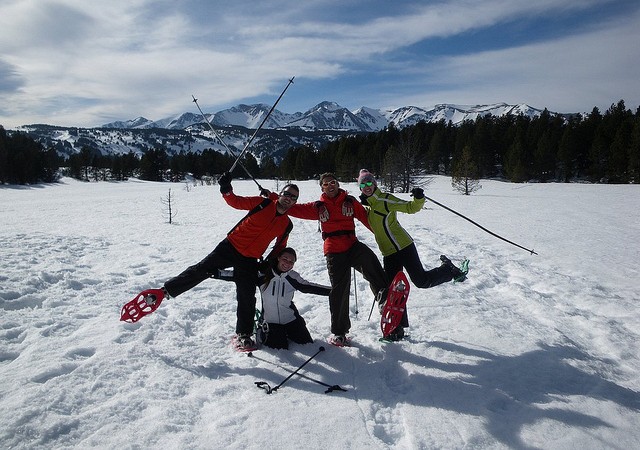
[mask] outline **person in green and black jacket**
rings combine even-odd
[[[413,188],[411,192],[413,199],[409,201],[401,199],[391,194],[382,192],[378,187],[374,176],[367,169],[362,169],[359,174],[358,182],[361,193],[360,200],[367,210],[367,217],[379,248],[383,256],[383,266],[388,278],[393,279],[397,272],[404,268],[414,285],[419,288],[429,288],[453,280],[464,281],[468,267],[468,261],[463,262],[463,270],[457,267],[443,254],[440,258],[442,263],[439,267],[429,270],[425,270],[421,262],[413,239],[397,220],[397,212],[413,214],[421,210],[425,202],[423,188]],[[401,340],[404,336],[404,328],[409,326],[406,308],[401,323],[391,334],[389,340]]]

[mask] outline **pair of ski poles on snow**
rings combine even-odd
[[[331,385],[299,373],[298,372],[321,352],[325,351],[325,347],[320,346],[318,351],[291,373],[281,382],[276,387],[271,387],[267,382],[263,381],[254,382],[258,388],[264,389],[267,394],[271,394],[275,392],[284,384],[296,374],[302,378],[312,381],[328,388],[324,393],[329,393],[335,391],[341,391],[346,392],[347,390],[338,385]],[[250,351],[247,356],[281,367],[277,364],[262,358],[256,356]]]

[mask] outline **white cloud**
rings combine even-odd
[[[423,68],[431,83],[445,87],[435,92],[427,92],[421,95],[409,95],[393,100],[403,104],[408,103],[426,105],[445,102],[460,103],[525,102],[535,106],[565,112],[581,111],[594,106],[605,108],[621,99],[626,100],[628,106],[640,104],[640,92],[637,88],[640,77],[640,49],[636,44],[640,39],[640,30],[637,25],[640,13],[616,23],[608,23],[597,29],[579,36],[571,36],[551,41],[502,50],[442,58]]]
[[[550,97],[559,107],[585,104],[585,98],[604,98],[618,92],[626,99],[628,92],[622,89],[637,72],[637,50],[623,40],[638,42],[631,17],[626,23],[580,36],[511,49],[442,58],[425,67],[421,60],[388,61],[387,56],[398,54],[404,47],[435,37],[452,36],[519,18],[545,17],[607,3],[613,0],[493,0],[483,1],[459,0],[434,3],[399,2],[390,7],[387,1],[372,1],[369,9],[354,1],[295,2],[288,0],[231,3],[178,1],[120,0],[99,3],[76,0],[21,0],[0,4],[0,104],[0,123],[10,127],[33,122],[93,126],[116,119],[125,119],[141,115],[155,120],[188,109],[192,92],[200,96],[211,109],[267,94],[276,94],[289,76],[296,75],[298,79],[331,79],[340,84],[340,76],[373,67],[381,74],[389,71],[392,78],[365,104],[375,106],[387,102],[428,105],[436,101],[466,103],[485,101],[527,102],[535,106],[548,104]],[[399,77],[414,86],[411,95],[392,83]],[[621,68],[620,82],[611,72],[613,66]],[[350,99],[334,98],[339,103]]]

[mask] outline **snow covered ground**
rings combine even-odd
[[[119,321],[121,306],[144,288],[156,287],[208,254],[243,213],[225,205],[216,187],[133,181],[121,183],[82,183],[68,179],[55,185],[0,188],[0,448],[56,449],[61,448],[175,449],[250,448],[531,449],[604,448],[623,449],[640,448],[640,269],[640,187],[578,184],[515,184],[483,180],[481,190],[468,198],[453,192],[448,178],[436,177],[426,195],[464,214],[485,227],[539,253],[535,256],[497,239],[431,202],[418,214],[399,218],[416,240],[424,266],[437,266],[440,253],[455,260],[471,259],[469,280],[428,289],[413,288],[409,302],[410,340],[393,344],[378,343],[378,319],[367,321],[372,296],[361,276],[357,274],[358,316],[352,295],[353,348],[341,349],[325,344],[329,331],[328,299],[299,293],[295,300],[316,342],[286,351],[260,349],[252,357],[230,350],[235,321],[235,291],[233,283],[210,279],[178,298],[165,301],[157,312],[132,325]],[[297,271],[312,281],[329,283],[316,222],[295,220],[290,244],[298,250]],[[270,396],[254,385],[257,380],[276,386],[313,354],[319,354],[300,372],[311,379],[294,376]],[[172,188],[176,223],[168,225],[161,202]],[[301,201],[317,200],[320,191],[316,182],[301,182]],[[256,195],[257,187],[252,181],[234,181],[239,194]],[[375,248],[373,236],[361,226],[358,237]],[[328,393],[317,381],[347,389]],[[264,187],[278,190],[274,181],[263,181]],[[346,188],[357,194],[354,183]]]

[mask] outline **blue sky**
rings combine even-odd
[[[215,2],[206,0],[111,0],[103,2],[82,0],[1,0],[0,5],[0,122],[6,129],[36,122],[67,126],[97,126],[115,120],[126,120],[141,116],[156,120],[195,110],[190,97],[195,94],[204,110],[211,113],[240,103],[273,103],[291,76],[297,77],[277,108],[286,112],[304,111],[327,99],[353,110],[361,106],[384,109],[410,105],[428,107],[441,103],[465,104],[522,103],[559,112],[590,112],[594,106],[604,111],[622,98],[632,111],[640,105],[640,8],[639,0],[374,0],[276,0]]]

